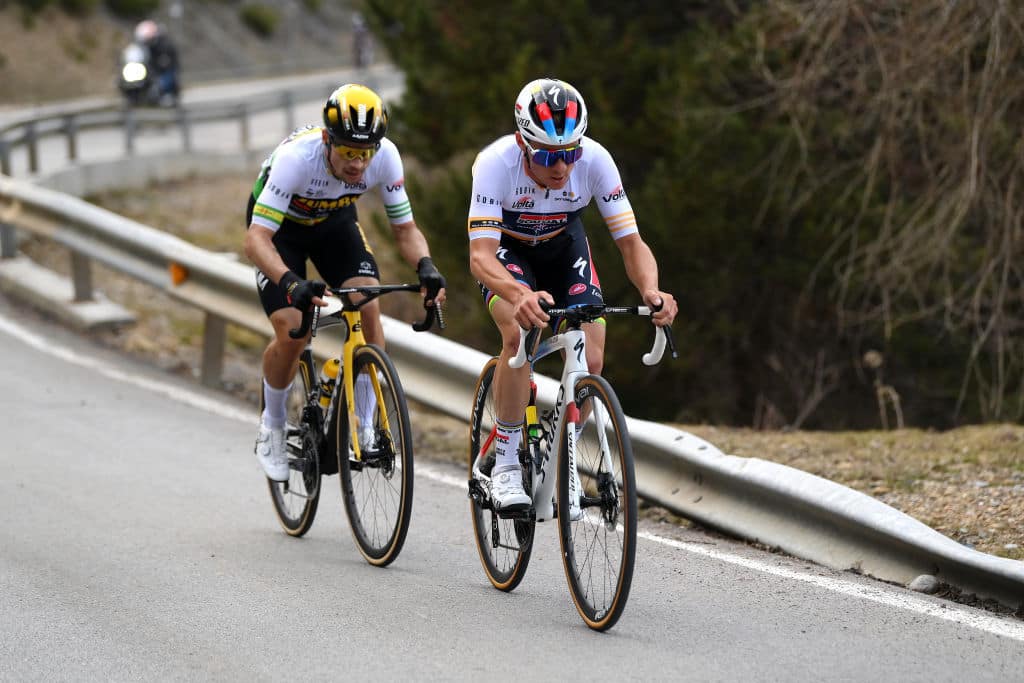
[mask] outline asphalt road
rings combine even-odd
[[[862,680],[939,681],[1024,680],[1024,623],[773,554],[697,531],[644,522],[632,593],[623,617],[609,634],[589,632],[574,611],[563,576],[554,525],[541,525],[528,577],[511,595],[494,590],[485,578],[473,544],[463,472],[418,452],[414,516],[407,543],[398,562],[383,571],[365,564],[350,538],[334,477],[328,480],[316,523],[305,539],[292,539],[280,531],[252,447],[257,419],[253,408],[114,354],[11,304],[0,294],[0,619],[0,680],[270,680],[288,676],[321,679],[363,676],[420,680],[525,679],[559,676],[667,680]],[[118,134],[99,132],[81,141],[82,157],[94,161],[121,156]],[[253,121],[254,138],[269,145],[284,133],[282,122],[268,117]],[[196,143],[218,149],[237,144],[237,128],[207,130]],[[176,134],[151,132],[136,142],[140,153],[175,145]],[[62,141],[44,143],[44,169],[62,165]],[[296,119],[316,120],[315,105]]]
[[[482,573],[473,543],[462,471],[419,452],[413,522],[404,551],[393,566],[381,570],[365,564],[351,540],[334,478],[328,480],[316,523],[307,537],[293,540],[279,529],[252,447],[257,416],[251,407],[113,354],[0,299],[0,416],[0,680],[267,680],[290,676],[466,680],[486,677],[535,679],[557,675],[655,680],[1024,680],[1024,623],[750,548],[734,541],[662,524],[643,523],[633,590],[622,620],[606,635],[588,631],[574,611],[563,576],[554,525],[539,525],[537,547],[525,582],[510,595],[493,589]]]

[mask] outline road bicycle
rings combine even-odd
[[[393,363],[385,351],[377,345],[367,343],[363,334],[360,307],[387,293],[401,291],[420,292],[418,283],[327,288],[342,305],[329,313],[316,307],[304,313],[300,327],[288,332],[296,340],[310,333],[310,342],[318,329],[342,324],[344,341],[341,356],[324,364],[338,377],[321,374],[309,343],[301,354],[297,374],[287,401],[287,447],[289,463],[289,480],[282,482],[267,480],[276,515],[287,534],[300,537],[311,528],[317,511],[322,476],[339,474],[342,496],[352,533],[362,555],[371,565],[386,566],[395,560],[402,548],[409,525],[413,494],[413,453],[411,427],[405,395]],[[444,322],[439,307],[429,306],[423,321],[411,325],[415,331],[426,331],[436,322],[443,330]],[[369,449],[359,442],[360,413],[372,416],[373,439]],[[363,297],[354,303],[353,294]]]
[[[508,361],[513,368],[530,362],[530,397],[524,417],[522,447],[519,452],[525,490],[531,494],[532,506],[523,512],[495,511],[490,494],[497,418],[492,386],[498,358],[489,359],[477,380],[470,421],[469,493],[476,546],[487,578],[498,590],[511,591],[523,580],[531,556],[536,523],[557,519],[564,568],[574,605],[588,627],[601,631],[611,628],[622,614],[630,591],[636,547],[637,498],[632,449],[625,416],[611,385],[602,376],[590,374],[586,364],[585,335],[580,326],[608,315],[651,315],[649,307],[614,307],[596,304],[546,311],[554,319],[562,318],[565,330],[540,341],[540,328],[522,331],[518,355]],[[561,380],[554,406],[537,417],[534,365],[541,359],[556,352],[564,353]],[[669,327],[659,327],[652,350],[641,359],[649,366],[659,362],[667,345],[676,356]]]

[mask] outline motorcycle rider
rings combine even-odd
[[[147,49],[148,55],[148,66],[154,74],[159,86],[161,96],[168,95],[176,101],[179,95],[179,83],[178,79],[179,63],[177,49],[171,38],[157,23],[151,20],[144,20],[137,25],[134,31],[134,41]]]

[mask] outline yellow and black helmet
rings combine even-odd
[[[329,97],[323,109],[323,123],[332,144],[377,144],[386,134],[388,122],[387,110],[381,97],[370,88],[357,84],[345,84],[336,89]]]

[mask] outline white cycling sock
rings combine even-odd
[[[261,418],[262,425],[272,429],[280,428],[285,426],[287,417],[286,410],[287,398],[292,385],[291,383],[283,389],[277,389],[270,386],[264,378],[263,383],[264,409]]]
[[[371,377],[365,373],[361,373],[356,377],[354,393],[355,392],[356,413],[359,420],[360,427],[374,426],[374,421],[377,405],[377,399],[372,386]]]
[[[511,469],[519,466],[518,451],[520,445],[523,423],[513,424],[504,423],[496,420],[495,453],[496,459],[493,472],[496,473],[506,469]]]

